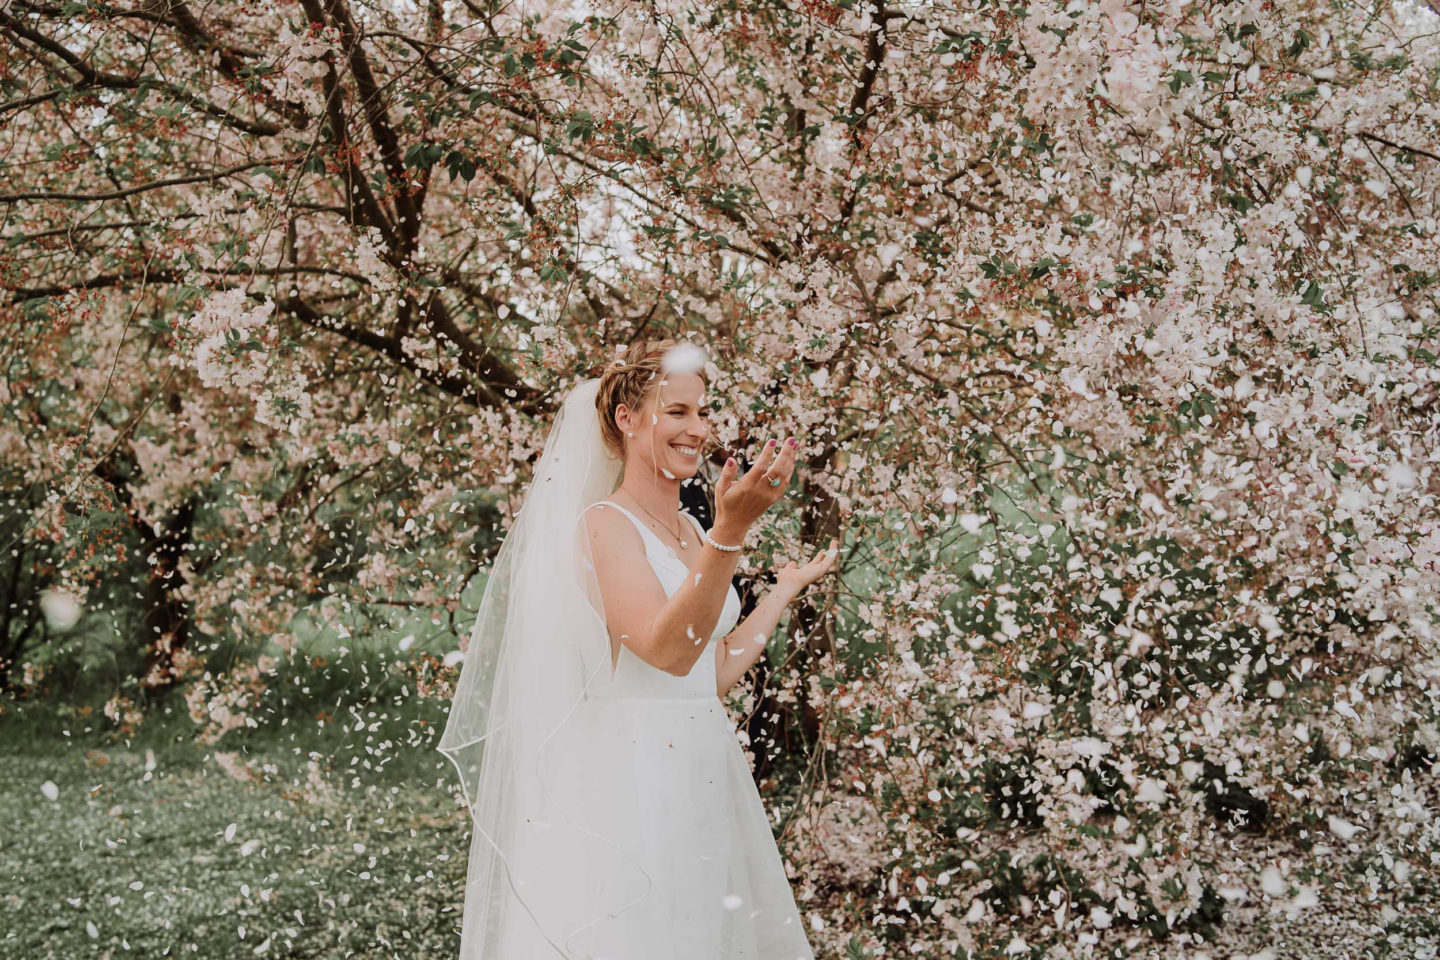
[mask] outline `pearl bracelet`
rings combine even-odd
[[[729,552],[737,551],[742,549],[743,544],[731,545],[723,545],[713,540],[706,531],[704,538],[706,543],[722,551]]]

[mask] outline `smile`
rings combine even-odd
[[[695,456],[698,452],[698,448],[678,445],[671,445],[677,450],[686,456]]]

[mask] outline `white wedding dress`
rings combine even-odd
[[[617,876],[585,876],[584,857],[574,856],[576,875],[556,884],[554,871],[518,878],[519,885],[542,904],[569,895],[577,901],[596,892],[618,891],[628,905],[569,937],[560,954],[522,910],[511,909],[497,960],[546,960],[563,956],[613,960],[814,960],[767,814],[717,691],[715,644],[736,625],[742,605],[732,585],[719,619],[703,652],[687,675],[681,678],[650,666],[622,644],[612,677],[605,669],[579,708],[583,736],[557,748],[565,750],[566,789],[585,797],[585,826],[621,848],[635,869]],[[619,509],[635,523],[645,541],[647,557],[668,597],[691,572],[680,557],[623,506],[601,499],[589,509]],[[559,863],[568,851],[527,849],[540,862]],[[699,521],[685,514],[701,533]]]

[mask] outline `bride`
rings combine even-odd
[[[728,459],[715,485],[715,521],[708,531],[679,504],[680,484],[697,471],[709,433],[704,354],[692,345],[667,340],[638,343],[599,377],[583,381],[566,396],[520,510],[491,570],[439,748],[456,765],[473,824],[462,929],[461,960],[813,960],[769,820],[720,699],[759,657],[788,604],[838,565],[836,541],[802,566],[791,562],[776,572],[776,583],[744,620],[731,580],[749,527],[784,494],[799,450],[795,438],[768,440],[747,473]]]

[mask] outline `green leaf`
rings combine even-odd
[[[1324,299],[1322,286],[1311,280],[1305,280],[1302,295],[1301,302],[1323,312],[1327,312],[1331,309]]]
[[[1020,269],[1017,265],[996,254],[992,254],[992,256],[980,264],[982,272],[988,279],[995,279],[1001,276],[1009,276],[1015,274]]]
[[[1193,74],[1187,71],[1176,70],[1169,81],[1169,86],[1172,93],[1178,93],[1181,86],[1192,84],[1194,80]]]
[[[594,119],[588,111],[580,111],[567,123],[565,132],[568,139],[572,141],[577,140],[588,141],[594,135]]]
[[[475,161],[459,151],[451,151],[446,158],[446,164],[451,183],[458,178],[462,178],[468,183],[474,178],[476,170]]]
[[[36,319],[48,316],[50,303],[50,298],[46,297],[27,298],[19,304],[21,310],[28,319]]]
[[[969,57],[973,49],[984,49],[984,37],[977,32],[971,31],[959,35],[942,39],[936,46],[933,52],[938,55],[951,54],[961,57]]]
[[[1244,194],[1235,193],[1224,195],[1223,199],[1242,213],[1247,213],[1253,208],[1254,204],[1252,200]]]

